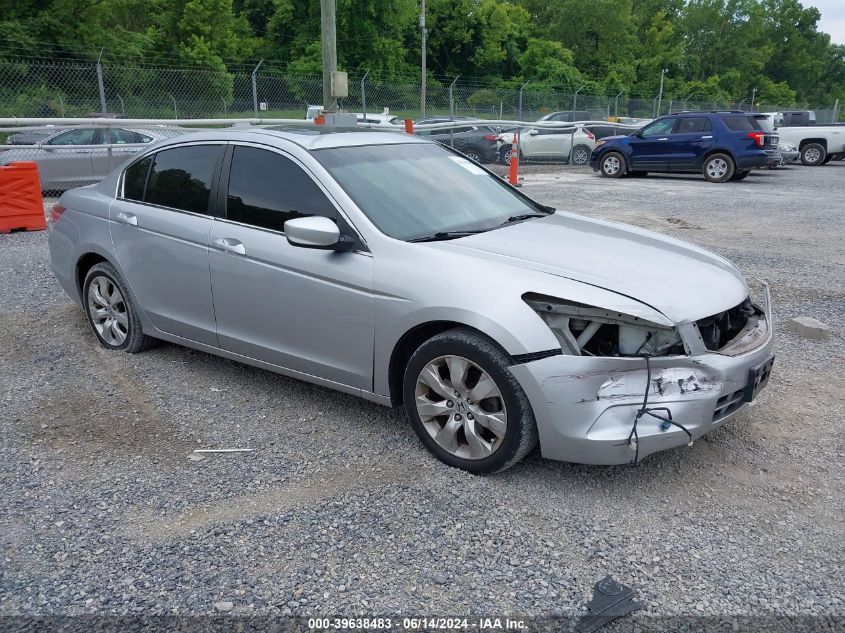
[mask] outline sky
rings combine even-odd
[[[845,0],[806,0],[802,3],[806,6],[815,6],[821,13],[821,19],[819,25],[819,29],[831,35],[832,42],[839,44],[845,44]]]

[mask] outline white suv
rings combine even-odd
[[[594,122],[564,123],[554,127],[530,127],[519,130],[520,137],[519,144],[520,159],[543,161],[555,161],[570,162],[575,165],[588,165],[596,140],[610,136],[629,134],[638,128],[634,126],[626,126],[604,121],[592,121]],[[500,162],[507,165],[510,163],[514,131],[499,134],[497,142]]]

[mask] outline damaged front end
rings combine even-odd
[[[634,463],[651,453],[689,443],[726,422],[752,400],[768,380],[772,358],[771,323],[768,287],[764,285],[762,300],[755,304],[749,298],[733,308],[695,321],[671,326],[608,310],[531,294],[524,295],[524,300],[550,328],[562,346],[560,354],[510,368],[534,403],[546,404],[535,408],[543,455],[552,459],[595,464],[615,464]]]

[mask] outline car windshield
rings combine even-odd
[[[498,227],[512,218],[549,212],[508,187],[504,182],[465,158],[435,144],[407,143],[348,147],[316,150],[312,153],[380,231],[389,236],[402,240],[411,240],[453,233],[484,231]]]

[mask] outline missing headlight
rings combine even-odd
[[[685,354],[685,348],[676,330],[635,317],[599,308],[529,294],[523,297],[526,302],[550,328],[566,354],[609,357],[616,356],[660,356]]]

